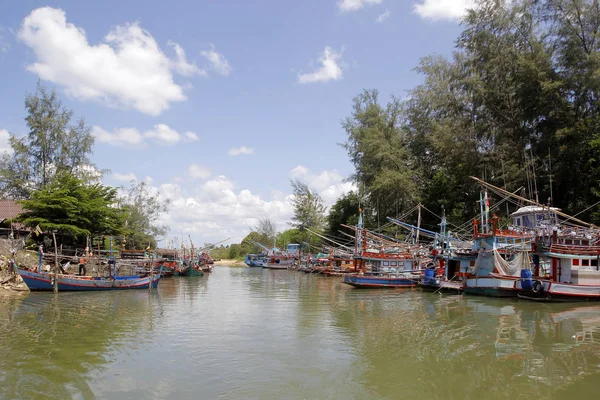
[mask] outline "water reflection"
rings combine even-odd
[[[70,294],[66,293],[55,296],[51,294],[33,294],[19,298],[3,297],[0,303],[0,346],[3,355],[0,359],[0,398],[94,398],[87,380],[88,372],[106,367],[114,358],[116,353],[124,351],[137,351],[138,345],[147,340],[152,328],[149,324],[152,307],[148,307],[148,291],[137,291],[125,297],[120,293]],[[123,349],[123,343],[127,343],[127,349]]]
[[[202,277],[164,280],[156,292],[136,291],[113,293],[34,294],[16,298],[0,298],[0,398],[188,398],[192,397],[234,399],[261,398],[425,399],[512,398],[583,398],[598,391],[594,380],[600,375],[600,305],[547,304],[423,293],[415,289],[391,290],[354,290],[337,279],[286,271],[218,267],[213,274]]]

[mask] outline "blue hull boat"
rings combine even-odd
[[[352,274],[344,276],[344,283],[352,286],[356,288],[395,288],[412,287],[416,286],[417,281],[409,276],[387,275],[383,274],[373,275],[362,275]]]
[[[148,289],[150,284],[150,276],[119,276],[113,278],[67,275],[59,274],[57,277],[59,291],[91,291],[114,290],[137,289]],[[40,272],[18,269],[19,273],[31,291],[52,291],[54,288],[54,274],[47,272]],[[157,288],[161,275],[159,274],[152,277],[152,287]]]

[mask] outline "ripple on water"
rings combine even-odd
[[[355,290],[343,284],[339,278],[327,278],[286,271],[218,267],[211,276],[162,280],[159,290],[98,293],[33,294],[0,302],[0,383],[0,398],[146,398],[299,399],[442,398],[447,399],[532,397],[573,398],[587,390],[584,381],[600,374],[600,306],[562,305],[547,306],[513,301],[436,295],[415,290]]]

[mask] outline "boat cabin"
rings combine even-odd
[[[537,228],[542,228],[556,226],[558,223],[557,215],[555,211],[560,211],[560,209],[553,207],[530,206],[526,206],[520,208],[510,215],[513,219],[513,226],[518,230],[529,230]]]
[[[300,249],[300,245],[298,244],[288,244],[287,246],[286,253],[289,255],[299,255]]]

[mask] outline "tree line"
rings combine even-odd
[[[23,138],[10,133],[9,142],[12,151],[2,154],[0,160],[0,192],[2,198],[14,200],[22,204],[25,211],[12,222],[20,222],[33,229],[38,227],[45,232],[53,231],[59,233],[67,242],[80,243],[87,237],[113,235],[121,237],[121,242],[126,248],[141,249],[149,245],[155,247],[158,238],[166,234],[167,227],[156,224],[160,214],[166,210],[168,203],[151,193],[145,182],[133,183],[128,190],[106,186],[101,183],[101,179],[106,170],[99,170],[90,160],[94,143],[94,138],[82,117],[73,123],[73,111],[65,108],[54,90],[48,90],[38,82],[36,92],[26,96],[25,105],[27,111],[26,124],[29,130]]]
[[[451,223],[460,224],[476,215],[479,189],[469,177],[475,176],[544,204],[549,203],[597,224],[600,220],[600,213],[595,206],[600,199],[600,129],[600,35],[600,9],[598,0],[491,0],[478,1],[474,9],[468,11],[451,57],[433,55],[424,57],[416,68],[424,82],[411,90],[403,101],[393,96],[386,104],[382,104],[376,90],[365,90],[354,99],[352,113],[342,124],[349,137],[344,145],[355,168],[352,178],[357,184],[371,220],[395,215],[419,202],[438,213],[444,208]],[[433,217],[426,217],[431,226],[440,222]]]
[[[348,139],[342,144],[355,168],[350,180],[356,183],[358,190],[344,195],[326,212],[320,208],[321,223],[316,225],[328,235],[343,239],[341,224],[356,225],[359,207],[363,208],[366,227],[382,225],[388,216],[397,216],[419,203],[440,215],[443,209],[450,223],[459,225],[478,214],[479,188],[470,177],[474,176],[543,204],[549,204],[593,223],[600,224],[600,162],[600,6],[598,0],[478,0],[462,21],[462,31],[456,40],[451,56],[430,55],[421,59],[415,70],[422,76],[422,83],[411,89],[403,99],[393,96],[386,102],[382,102],[376,89],[365,90],[354,98],[351,114],[341,122]],[[437,230],[438,216],[423,214],[423,225]],[[295,219],[301,214],[295,205]]]

